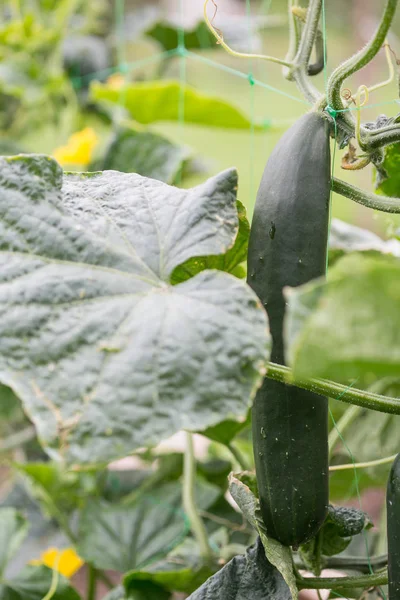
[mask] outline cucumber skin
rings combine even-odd
[[[285,302],[282,291],[285,286],[295,287],[325,274],[329,222],[330,176],[331,163],[328,122],[318,113],[309,113],[298,120],[283,136],[274,149],[267,163],[258,193],[251,229],[248,257],[248,282],[260,299],[268,313],[273,343],[271,360],[284,365],[283,325]],[[269,535],[287,546],[297,547],[315,535],[325,519],[329,503],[328,436],[328,400],[322,396],[274,381],[266,378],[256,397],[252,412],[254,454],[262,517]]]
[[[387,526],[388,548],[388,565],[389,587],[389,600],[400,600],[400,453],[396,458],[391,469],[388,481],[387,492]]]

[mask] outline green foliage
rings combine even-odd
[[[25,156],[1,160],[0,197],[4,214],[8,213],[8,189],[11,181],[15,182],[13,217],[1,240],[3,261],[11,266],[4,273],[8,284],[2,288],[7,295],[11,312],[2,322],[8,337],[15,339],[15,355],[1,353],[1,372],[10,371],[10,381],[18,358],[23,360],[14,386],[30,413],[45,446],[75,462],[100,463],[125,455],[139,447],[152,445],[183,428],[200,430],[226,419],[245,416],[268,356],[269,341],[266,318],[254,294],[239,280],[222,272],[206,270],[180,285],[171,286],[171,276],[176,267],[194,256],[214,255],[231,247],[239,229],[236,208],[237,172],[229,170],[190,190],[180,190],[132,174],[112,173],[64,176],[56,163],[47,157]],[[22,210],[25,226],[16,225]],[[38,338],[42,352],[36,352]],[[31,220],[41,224],[31,228]]]
[[[42,600],[49,591],[52,585],[54,574],[53,570],[43,566],[36,567],[32,566],[26,566],[17,576],[4,580],[0,584],[0,600]],[[80,595],[71,586],[68,580],[61,575],[57,575],[55,590],[52,596],[52,600],[80,600]]]
[[[288,294],[289,307],[286,328],[286,337],[290,361],[297,377],[322,377],[342,381],[360,379],[365,381],[372,378],[396,375],[399,369],[400,353],[399,324],[400,280],[400,261],[392,257],[381,256],[369,257],[356,254],[339,260],[329,273],[328,282],[316,281],[292,290]]]
[[[87,504],[80,517],[78,536],[78,550],[81,557],[100,569],[111,569],[124,573],[132,569],[137,569],[165,556],[182,541],[188,532],[189,523],[181,507],[181,486],[177,483],[165,483],[148,493],[142,494],[132,500],[126,499],[118,503],[108,503],[104,501],[93,501]],[[197,491],[197,501],[199,508],[208,509],[220,495],[220,489],[199,480]]]
[[[176,182],[178,176],[181,172],[184,164],[190,156],[189,150],[170,141],[161,135],[148,131],[143,131],[129,127],[123,127],[114,133],[104,152],[104,156],[96,160],[90,167],[89,171],[114,170],[129,173],[136,173],[140,175],[172,184]]]
[[[376,180],[376,189],[378,193],[388,196],[396,197],[400,197],[400,143],[396,143],[384,149],[384,160],[380,168],[380,172],[385,174],[377,175]]]
[[[240,110],[229,103],[216,97],[210,96],[196,90],[188,85],[182,85],[177,81],[161,80],[163,81],[151,81],[129,84],[120,89],[116,89],[109,85],[95,82],[91,86],[91,99],[96,102],[102,102],[125,107],[129,112],[132,118],[139,123],[148,124],[163,121],[171,121],[178,122],[183,116],[186,123],[231,129],[247,129],[251,128],[251,122]],[[260,125],[256,127],[262,130],[264,126]],[[184,114],[181,110],[184,105]]]

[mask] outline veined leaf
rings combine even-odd
[[[245,416],[264,372],[270,344],[266,315],[254,293],[236,277],[209,269],[176,286],[170,284],[174,269],[192,257],[225,253],[234,243],[238,229],[236,206],[237,175],[231,169],[192,189],[183,191],[137,175],[112,172],[63,175],[59,165],[48,157],[31,155],[0,159],[0,208],[2,220],[0,231],[0,379],[19,395],[49,453],[77,463],[100,463],[126,455],[138,447],[154,445],[181,429],[200,431],[227,418],[236,419]]]

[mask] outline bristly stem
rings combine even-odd
[[[267,364],[267,371],[266,376],[271,379],[291,385],[325,396],[338,399],[343,402],[382,412],[393,414],[400,414],[400,399],[384,396],[368,391],[358,389],[324,379],[314,378],[306,380],[298,380],[294,378],[292,370],[288,367],[271,362]]]
[[[368,588],[388,584],[388,579],[387,572],[350,577],[340,577],[324,578],[308,577],[306,578],[300,577],[296,579],[299,589],[344,589],[361,587],[359,588]]]
[[[376,31],[367,45],[335,69],[328,80],[327,101],[329,106],[337,111],[342,111],[346,108],[341,97],[341,91],[342,83],[351,75],[366,66],[376,55],[384,44],[387,33],[392,23],[397,6],[398,0],[387,0],[382,18]],[[353,128],[355,124],[349,110],[348,112],[342,112],[338,117],[340,121],[344,121],[349,127]]]
[[[348,183],[332,177],[332,190],[352,200],[369,208],[384,212],[395,214],[400,213],[400,198],[392,197],[385,197],[372,193],[363,191],[356,187]]]
[[[209,544],[206,530],[197,508],[195,498],[195,483],[196,465],[193,441],[193,435],[186,431],[186,449],[184,457],[183,490],[183,505],[190,521],[192,531],[199,545],[201,556],[208,561],[212,561],[213,553]]]

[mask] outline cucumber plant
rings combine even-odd
[[[398,596],[398,459],[393,467],[388,486],[388,557],[339,556],[357,536],[372,526],[362,511],[331,506],[328,489],[328,459],[334,443],[328,436],[328,399],[332,397],[360,407],[400,415],[400,401],[368,387],[372,374],[377,380],[396,377],[400,361],[395,330],[385,337],[393,357],[384,364],[360,353],[354,363],[364,376],[360,388],[340,381],[297,376],[299,346],[312,327],[317,332],[332,297],[349,298],[353,289],[369,293],[376,305],[378,328],[390,329],[386,315],[377,312],[385,292],[384,309],[398,308],[400,264],[396,257],[356,257],[358,287],[348,287],[347,259],[339,260],[325,282],[331,193],[333,189],[362,205],[400,214],[400,199],[366,193],[331,176],[331,143],[349,147],[347,163],[360,168],[371,162],[381,169],[386,147],[400,141],[400,126],[396,119],[375,127],[360,122],[361,108],[371,90],[364,87],[344,99],[341,87],[346,78],[368,64],[381,49],[393,20],[398,0],[387,0],[379,26],[367,46],[332,72],[324,94],[311,83],[313,46],[321,54],[321,0],[310,0],[306,13],[289,0],[290,48],[286,58],[263,57],[284,67],[284,76],[295,83],[313,107],[286,132],[269,158],[260,187],[250,234],[243,208],[237,200],[237,172],[232,168],[187,191],[136,174],[115,172],[64,173],[54,159],[41,155],[0,158],[0,307],[0,381],[21,400],[52,463],[17,467],[90,569],[87,599],[94,600],[97,579],[108,580],[105,570],[119,571],[124,577],[107,600],[171,599],[176,591],[194,600],[266,600],[297,600],[299,589],[332,590],[334,594],[360,596],[363,590],[388,584],[391,600]],[[36,598],[77,600],[79,595],[68,582],[46,566],[30,565],[18,578],[7,574],[8,563],[26,534],[24,517],[7,507],[0,512],[4,532],[0,558],[0,598]],[[252,405],[255,474],[248,470],[228,476],[231,493],[253,531],[242,525],[226,500],[226,465],[201,464],[202,476],[195,480],[193,431],[225,446],[228,467],[247,464],[235,443]],[[141,479],[116,490],[110,483],[104,465],[134,453],[150,466]],[[163,459],[153,447],[178,430],[186,430],[185,456]],[[324,566],[357,573],[340,577],[320,577]],[[338,427],[348,427],[354,412],[343,414]],[[229,52],[230,48],[205,16],[211,31]],[[377,277],[378,268],[391,275],[390,286]],[[375,318],[365,305],[357,317]],[[241,281],[247,253],[248,285]],[[357,319],[351,335],[361,336]],[[350,145],[356,138],[362,157]],[[349,104],[357,107],[355,119]],[[315,577],[303,576],[307,568]]]

